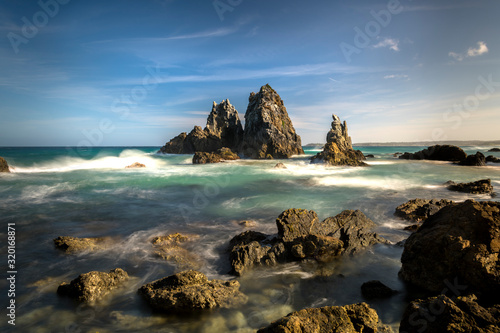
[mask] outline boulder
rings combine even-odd
[[[170,235],[154,237],[151,242],[153,246],[156,255],[175,265],[179,271],[190,269],[199,269],[201,260],[197,255],[187,250],[184,246],[188,243],[192,242],[199,237],[195,235],[185,235],[178,233],[170,234]]]
[[[398,291],[391,289],[381,282],[377,280],[372,280],[362,284],[361,289],[362,295],[367,299],[376,299],[387,298],[395,295]]]
[[[422,160],[434,160],[449,161],[458,162],[463,160],[468,156],[460,147],[451,145],[435,145],[422,150],[415,153],[410,153],[406,152],[398,157],[399,159]]]
[[[376,157],[372,154],[367,154],[369,155],[365,155],[365,158],[374,158]]]
[[[500,158],[498,158],[492,155],[488,155],[490,156],[487,156],[485,160],[487,161],[485,162],[500,163]]]
[[[117,268],[108,273],[102,272],[94,271],[80,275],[69,283],[63,283],[57,288],[57,293],[61,295],[70,297],[82,302],[90,303],[103,298],[105,296],[112,290],[116,288],[129,278],[127,273],[124,270]]]
[[[485,166],[486,164],[486,159],[484,155],[480,152],[475,153],[477,154],[467,156],[465,159],[461,160],[458,164],[464,166]]]
[[[142,286],[139,290],[139,292],[154,310],[170,312],[190,312],[198,310],[218,308],[230,308],[239,306],[247,302],[247,296],[239,291],[239,282],[235,280],[226,281],[218,280],[210,280],[201,272],[191,270],[178,273]]]
[[[112,239],[108,237],[92,238],[81,238],[66,236],[59,236],[53,240],[56,247],[57,248],[66,252],[67,253],[74,253],[88,251],[94,251],[106,249],[109,245]]]
[[[138,162],[136,162],[128,166],[126,166],[127,169],[132,168],[144,168],[147,166],[143,164]]]
[[[219,154],[220,155],[222,160],[237,160],[241,158],[234,152],[231,149],[224,147],[218,150],[217,149],[217,154]]]
[[[10,171],[7,161],[4,158],[0,157],[0,173],[9,173]]]
[[[500,202],[477,202],[473,200],[468,200],[464,202],[452,204],[445,207],[425,221],[418,231],[412,234],[405,243],[401,260],[402,266],[399,275],[402,279],[416,286],[434,293],[441,292],[455,281],[459,281],[473,291],[478,291],[497,299],[500,297],[500,267],[499,263],[500,241]]]
[[[493,148],[489,150],[487,151],[489,152],[500,152],[500,148]]]
[[[445,199],[437,200],[439,199],[424,199],[416,198],[418,199],[413,199],[396,207],[395,215],[410,221],[419,222],[424,221],[432,215],[436,213],[442,208],[448,205],[453,204],[453,201]]]
[[[243,135],[243,130],[237,110],[230,104],[229,100],[226,99],[219,104],[213,103],[212,110],[208,117],[205,129],[203,129],[199,126],[195,126],[193,130],[188,134],[184,132],[175,137],[163,146],[158,153],[183,154],[192,154],[196,152],[214,152],[224,147],[234,150],[239,146]]]
[[[205,164],[218,163],[222,161],[222,159],[220,155],[216,153],[198,152],[196,152],[193,157],[192,162],[194,164]]]
[[[488,308],[478,305],[476,296],[459,297],[453,300],[444,295],[416,300],[411,302],[406,308],[400,326],[400,332],[413,333],[427,332],[432,333],[500,333],[500,305]]]
[[[279,237],[285,242],[292,242],[297,238],[309,235],[311,232],[313,225],[319,221],[318,217],[316,212],[303,209],[297,209],[293,208],[285,211],[277,218],[276,223]]]
[[[287,169],[286,165],[282,163],[278,163],[273,167],[276,169]]]
[[[319,308],[310,308],[290,313],[286,316],[257,331],[259,333],[293,333],[316,332],[361,333],[376,333],[379,325],[379,318],[375,310],[371,308],[365,302],[356,304],[343,306],[330,306]]]
[[[249,98],[249,102],[245,116],[245,124],[243,140],[238,151],[249,158],[258,159],[265,159],[270,157],[279,159],[291,157],[293,155],[304,154],[301,144],[301,138],[296,133],[283,102],[281,98],[276,91],[267,84],[261,87],[260,91],[256,94],[252,92]]]
[[[352,142],[350,137],[348,134],[346,122],[341,123],[340,118],[334,114],[332,115],[333,121],[331,124],[331,128],[327,135],[327,142],[324,147],[323,151],[312,157],[311,162],[314,163],[324,163],[330,165],[363,166],[368,165],[362,161],[366,159],[361,151],[352,149]]]
[[[476,194],[492,194],[494,190],[490,179],[484,179],[476,181],[467,183],[456,183],[452,181],[448,181],[446,184],[448,190],[467,193]]]
[[[288,255],[284,243],[279,241],[269,242],[264,242],[252,241],[250,242],[232,247],[230,253],[230,261],[232,269],[230,273],[235,275],[240,276],[246,271],[254,267],[267,266],[275,266],[279,263],[285,263]]]

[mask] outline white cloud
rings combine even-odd
[[[449,56],[453,58],[457,61],[461,61],[468,57],[474,57],[482,55],[488,53],[488,48],[485,42],[481,41],[480,40],[477,44],[477,48],[470,47],[467,51],[467,52],[463,53],[449,52]]]
[[[399,39],[385,38],[378,43],[373,46],[375,48],[387,47],[392,50],[397,52],[400,51],[399,46]]]
[[[391,74],[393,75],[388,75],[384,76],[384,79],[407,79],[408,77],[408,75],[404,74]]]

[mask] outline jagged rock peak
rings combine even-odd
[[[262,86],[257,94],[253,92],[250,94],[248,107],[245,116],[245,127],[242,145],[240,151],[245,155],[251,158],[263,159],[271,157],[274,158],[288,158],[294,155],[303,154],[300,137],[296,133],[283,102],[278,93],[268,84]]]
[[[332,143],[330,142],[336,143],[339,148],[344,150],[348,149],[352,149],[352,142],[350,137],[349,137],[347,128],[346,121],[342,123],[340,119],[336,114],[332,114],[333,121],[331,124],[331,128],[327,135],[327,143]]]
[[[207,119],[206,129],[208,133],[213,135],[222,137],[227,131],[233,132],[241,136],[243,132],[243,128],[237,111],[234,106],[230,103],[229,99],[225,99],[218,105],[214,100],[212,110]]]

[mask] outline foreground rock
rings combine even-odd
[[[179,271],[190,269],[199,269],[201,265],[201,259],[196,255],[185,248],[185,245],[192,242],[198,238],[196,235],[185,235],[178,233],[170,234],[170,235],[154,237],[151,242],[154,248],[156,255],[175,265]]]
[[[126,169],[135,168],[144,168],[147,166],[143,164],[138,162],[136,162],[128,166],[126,166]]]
[[[424,199],[416,198],[409,201],[398,206],[395,211],[395,215],[410,221],[418,222],[422,222],[431,216],[436,213],[442,208],[449,205],[453,204],[453,201],[445,199],[438,200],[436,199]]]
[[[474,295],[466,297],[459,297],[453,300],[443,295],[438,295],[440,296],[417,300],[410,303],[405,310],[400,326],[400,332],[412,333],[429,332],[434,332],[439,333],[443,332],[464,333],[500,333],[500,306],[485,308],[478,304]]]
[[[435,145],[423,150],[415,153],[410,153],[406,152],[398,157],[399,159],[422,160],[434,160],[449,161],[458,162],[463,160],[467,158],[467,155],[460,147],[451,145]]]
[[[447,188],[452,191],[456,191],[461,192],[475,194],[492,194],[494,190],[490,179],[485,179],[467,183],[456,183],[452,181],[448,181],[446,184],[448,185]]]
[[[192,154],[196,152],[214,152],[224,147],[235,150],[239,145],[243,135],[243,128],[237,111],[230,103],[227,99],[218,104],[213,103],[212,110],[208,117],[205,129],[197,126],[188,134],[182,133],[171,140],[160,149],[158,153],[183,154]]]
[[[201,152],[196,152],[193,157],[192,164],[199,164],[218,163],[224,161],[231,160],[235,160],[239,159],[239,156],[228,148],[224,148],[218,149],[215,153]]]
[[[348,134],[346,122],[341,123],[340,119],[337,115],[332,115],[333,121],[331,124],[331,128],[327,135],[327,142],[324,147],[322,152],[319,153],[311,159],[312,163],[325,163],[329,165],[366,166],[367,164],[362,161],[366,159],[361,151],[352,149],[352,141]]]
[[[238,151],[250,158],[257,159],[265,159],[270,157],[279,159],[288,158],[294,155],[304,154],[301,144],[301,138],[296,133],[283,102],[281,98],[276,91],[267,84],[261,87],[260,91],[256,94],[252,92],[250,95],[248,107],[245,116],[245,127],[243,137],[243,141]]]
[[[278,235],[267,235],[253,231],[248,231],[234,237],[229,243],[232,274],[241,275],[247,270],[257,266],[272,266],[289,261],[294,261],[311,258],[321,262],[329,261],[343,254],[354,254],[369,246],[379,243],[387,243],[387,241],[372,231],[375,226],[374,222],[369,219],[360,211],[346,210],[334,217],[327,218],[323,222],[319,222],[317,214],[313,211],[301,209],[287,209],[276,220]]]
[[[69,283],[63,283],[58,287],[57,292],[58,294],[70,297],[82,302],[93,302],[102,298],[129,278],[127,273],[124,270],[117,268],[107,273],[94,271],[80,275]]]
[[[7,161],[4,158],[0,157],[0,172],[9,173],[10,171]]]
[[[139,289],[139,292],[154,309],[169,312],[189,312],[199,310],[217,308],[230,308],[239,306],[247,302],[247,296],[239,291],[239,283],[235,280],[228,281],[216,280],[209,281],[207,277],[202,273],[191,270],[186,271],[146,284]]]
[[[439,293],[454,281],[460,281],[472,291],[479,291],[495,299],[500,298],[500,267],[499,263],[500,241],[500,202],[478,202],[469,200],[462,203],[456,203],[445,207],[425,221],[421,228],[407,239],[401,259],[403,265],[398,275],[405,281],[431,292]]]
[[[67,253],[74,253],[87,251],[91,251],[104,250],[109,246],[111,242],[111,238],[107,237],[95,238],[81,238],[66,236],[59,236],[53,240],[56,247],[61,250],[65,251]]]
[[[467,156],[465,159],[459,162],[459,165],[468,166],[485,166],[486,164],[486,159],[484,155],[480,152],[475,153],[477,154]]]
[[[392,289],[385,285],[381,282],[377,280],[372,280],[374,281],[369,281],[364,283],[361,287],[362,295],[367,299],[378,299],[387,298],[392,296],[399,292]]]
[[[331,306],[319,308],[309,308],[294,312],[272,323],[268,326],[257,331],[259,333],[292,333],[315,332],[362,333],[377,332],[379,324],[379,319],[375,310],[371,308],[365,303],[342,306]]]

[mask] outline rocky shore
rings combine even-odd
[[[10,171],[9,166],[7,162],[4,158],[0,157],[0,172],[7,173],[11,172]]]

